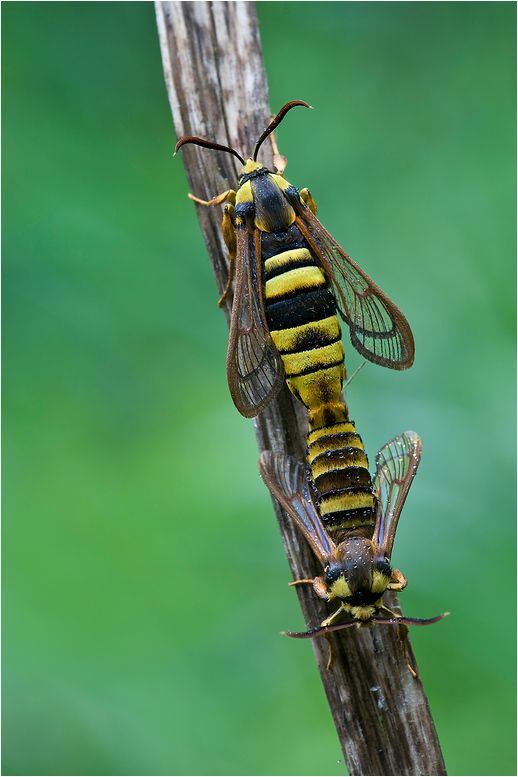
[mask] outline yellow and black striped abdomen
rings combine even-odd
[[[344,372],[344,353],[341,341],[341,331],[337,316],[335,299],[329,288],[324,273],[305,246],[286,250],[264,261],[265,296],[265,312],[271,335],[284,363],[287,384],[292,392],[310,411],[325,405],[339,402]]]
[[[265,288],[265,313],[271,335],[284,363],[287,384],[292,393],[309,409],[308,458],[321,517],[326,530],[330,532],[350,531],[364,527],[375,527],[375,502],[364,446],[349,417],[347,408],[341,397],[344,374],[344,354],[335,298],[320,267],[294,225],[283,234],[264,234],[262,241]]]
[[[372,483],[368,468],[368,461],[361,438],[356,432],[354,424],[349,420],[317,429],[310,429],[308,436],[308,459],[317,496],[321,518],[327,531],[351,530],[367,526],[375,527],[375,500],[372,491]]]

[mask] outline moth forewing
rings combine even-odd
[[[376,474],[372,485],[378,502],[376,521],[373,534],[373,542],[386,558],[390,559],[396,530],[400,514],[419,464],[421,455],[421,441],[416,432],[408,431],[393,439],[380,450],[376,457]]]
[[[259,457],[259,467],[260,473],[269,490],[294,521],[304,535],[323,567],[328,563],[329,557],[335,549],[336,545],[325,530],[320,518],[311,498],[307,480],[305,466],[295,458],[286,454],[264,450]]]
[[[243,225],[236,229],[236,252],[235,285],[227,358],[227,376],[230,392],[237,409],[245,417],[254,417],[269,404],[280,390],[284,381],[284,368],[282,360],[273,342],[265,317],[261,294],[256,293],[260,283],[260,263],[255,254],[255,243],[251,239],[247,228]]]
[[[351,340],[354,347],[371,362],[397,370],[407,369],[413,364],[415,351],[414,338],[409,324],[402,312],[341,247],[306,205],[302,204],[299,207],[299,227],[318,256],[340,299],[344,308],[344,317],[350,329]]]

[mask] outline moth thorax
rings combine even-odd
[[[359,620],[366,620],[363,608],[378,606],[378,602],[389,584],[392,572],[389,563],[381,555],[370,539],[359,536],[346,538],[336,549],[334,555],[336,559],[337,567],[341,570],[346,586],[342,586],[346,594],[343,598],[353,608],[359,608]],[[337,590],[337,595],[341,597]]]
[[[294,223],[296,216],[295,212],[284,195],[282,186],[278,183],[286,184],[280,177],[265,171],[264,175],[260,170],[256,176],[252,175],[250,179],[255,215],[254,224],[261,232],[274,233],[285,231]]]

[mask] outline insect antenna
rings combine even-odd
[[[385,624],[402,624],[423,626],[436,623],[451,613],[447,612],[437,616],[427,619],[423,619],[404,617],[389,618],[373,617],[372,620],[374,623]]]
[[[281,632],[281,634],[296,638],[310,638],[316,636],[321,636],[331,632],[343,630],[352,626],[357,626],[362,623],[358,621],[348,621],[350,622],[334,624],[313,629],[306,632]],[[444,613],[431,619],[422,619],[403,617],[385,618],[373,617],[370,622],[381,624],[410,625],[416,625],[423,626],[433,624],[439,621],[451,613]]]
[[[292,101],[283,106],[279,112],[258,140],[254,151],[253,160],[256,161],[258,152],[260,147],[264,141],[279,124],[290,109],[296,106],[302,106],[310,108],[313,107],[302,101]]]
[[[358,621],[352,620],[348,622],[330,626],[319,627],[309,630],[306,632],[280,632],[284,635],[296,638],[311,638],[311,637],[324,635],[330,632],[347,628],[358,625]]]
[[[187,137],[182,139],[176,144],[175,151],[173,157],[177,153],[182,146],[189,143],[215,150],[227,152],[238,158],[243,166],[245,163],[242,157],[234,150],[229,147],[207,141],[197,137]]]

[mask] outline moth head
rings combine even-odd
[[[360,622],[369,622],[382,605],[381,599],[390,582],[392,572],[389,562],[379,552],[373,543],[365,538],[358,537],[344,540],[334,551],[323,577],[329,597],[341,599],[344,609],[350,613],[351,617]]]
[[[244,164],[242,169],[239,175],[239,182],[241,185],[241,181],[244,177],[249,176],[263,169],[263,165],[256,161],[251,158],[249,158]]]

